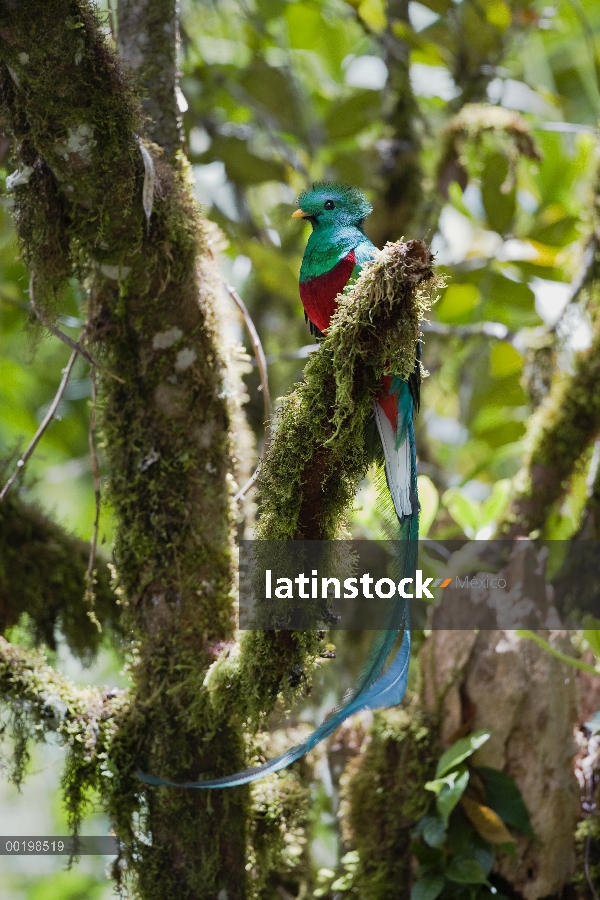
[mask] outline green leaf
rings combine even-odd
[[[353,136],[362,130],[374,120],[380,111],[380,100],[377,92],[365,89],[354,93],[350,97],[333,104],[325,121],[325,125],[330,140],[340,140]]]
[[[490,374],[496,378],[503,378],[514,374],[521,371],[523,366],[523,356],[508,342],[502,341],[495,344],[492,348],[490,355]]]
[[[285,181],[286,167],[282,162],[271,159],[264,159],[253,154],[249,149],[245,141],[232,136],[215,135],[209,149],[202,158],[203,162],[214,160],[220,160],[224,162],[228,178],[239,184],[253,184],[265,181]]]
[[[358,8],[358,15],[370,29],[377,33],[382,32],[387,27],[386,5],[385,0],[362,0]]]
[[[436,779],[443,777],[455,767],[469,757],[487,741],[491,735],[490,730],[479,730],[457,741],[443,754],[438,763],[436,771]]]
[[[505,0],[493,0],[487,7],[485,13],[487,21],[501,31],[506,30],[512,22],[512,15],[511,10]]]
[[[504,193],[508,172],[508,163],[506,157],[500,153],[491,153],[486,158],[482,180],[482,199],[489,227],[502,235],[509,231],[513,221],[516,209],[516,190],[514,186],[508,193]]]
[[[435,308],[439,321],[451,324],[457,324],[469,321],[471,313],[480,302],[480,294],[476,285],[468,283],[462,284],[449,284],[440,301]]]
[[[475,859],[463,858],[457,858],[452,860],[445,871],[446,878],[454,882],[462,884],[483,884],[487,883],[487,878],[485,873],[481,866]]]
[[[412,852],[420,865],[419,870],[423,873],[435,869],[437,872],[443,861],[444,857],[443,849],[433,848],[421,842],[416,842],[411,845]]]
[[[512,489],[512,479],[501,479],[495,483],[492,493],[482,504],[482,523],[484,525],[497,520],[499,516],[503,513],[508,503]]]
[[[426,875],[421,878],[412,886],[410,896],[412,900],[436,900],[442,891],[445,883],[445,878],[440,875]]]
[[[519,831],[531,839],[535,838],[528,811],[518,787],[510,775],[502,771],[487,767],[478,767],[477,771],[481,774],[484,782],[487,805],[503,820],[505,824]]]
[[[600,660],[600,631],[596,630],[583,630],[583,636],[596,658]]]
[[[436,804],[439,813],[445,825],[447,826],[450,815],[460,800],[468,784],[469,778],[469,773],[467,769],[462,772],[458,773],[453,785],[444,786],[437,797]]]
[[[288,3],[285,15],[287,20],[290,45],[292,48],[312,50],[317,49],[322,37],[322,29],[323,19],[321,11],[315,3],[297,2],[295,3]]]
[[[450,814],[458,803],[467,786],[469,779],[469,773],[465,766],[461,766],[447,775],[435,779],[425,784],[425,789],[437,793],[436,804],[439,813],[445,826],[447,826]]]
[[[430,478],[426,475],[418,475],[418,493],[420,505],[419,528],[419,538],[426,538],[430,528],[434,521],[439,505],[439,497],[437,489]]]
[[[463,530],[468,537],[474,538],[481,525],[481,506],[475,501],[468,497],[458,488],[449,488],[442,496],[442,502],[454,520]]]
[[[267,65],[259,60],[243,73],[243,88],[256,99],[260,105],[274,115],[282,126],[291,131],[296,131],[301,120],[300,112],[296,96],[286,70]]]
[[[441,846],[446,838],[446,828],[442,820],[433,816],[429,816],[425,818],[421,832],[424,840],[430,847],[437,848]]]

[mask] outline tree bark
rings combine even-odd
[[[103,779],[104,794],[115,829],[122,843],[122,857],[114,872],[118,879],[134,880],[142,898],[214,898],[223,890],[231,900],[245,896],[246,788],[230,794],[145,790],[134,775],[136,769],[166,772],[175,779],[195,778],[199,771],[220,775],[243,768],[244,750],[240,718],[227,718],[203,688],[204,673],[233,633],[231,590],[233,580],[230,505],[232,463],[229,438],[231,410],[215,310],[218,288],[205,230],[189,192],[188,176],[180,161],[172,162],[175,114],[172,102],[157,123],[165,128],[167,152],[154,143],[139,147],[143,128],[136,102],[86,0],[26,0],[0,8],[0,50],[4,113],[17,140],[21,165],[31,170],[29,181],[14,191],[19,234],[34,274],[37,301],[50,310],[60,307],[62,283],[75,264],[89,291],[88,336],[99,362],[121,380],[101,377],[102,428],[110,476],[110,496],[118,521],[115,551],[121,604],[138,645],[133,668],[135,688],[128,710],[123,712],[107,764],[113,777]],[[66,773],[67,783],[96,784],[98,761],[87,772],[76,768]],[[163,30],[157,52],[175,60],[176,22],[171,14],[167,49]],[[158,187],[153,196],[148,186],[153,169]],[[152,99],[160,106],[166,93]]]
[[[177,98],[177,53],[179,40],[178,25],[179,3],[175,0],[119,0],[117,7],[118,24],[117,45],[120,59],[134,75],[136,88],[146,117],[145,132],[150,140],[161,146],[170,160],[181,146],[181,126]]]

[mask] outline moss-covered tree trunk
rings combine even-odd
[[[134,770],[165,771],[180,779],[234,771],[243,764],[241,729],[238,720],[218,718],[201,686],[207,668],[232,634],[231,474],[230,411],[215,310],[217,285],[203,224],[192,201],[186,164],[179,153],[175,88],[176,28],[175,3],[122,4],[123,40],[137,64],[143,107],[152,117],[144,121],[127,79],[99,27],[92,4],[84,0],[25,0],[0,4],[0,47],[3,110],[13,132],[24,179],[14,193],[18,229],[32,273],[37,303],[50,314],[59,309],[64,280],[74,272],[86,283],[88,295],[87,342],[100,362],[102,432],[109,469],[109,494],[118,522],[115,554],[125,622],[138,639],[133,692],[106,765],[112,776],[102,790],[124,851],[117,872],[134,874],[142,898],[214,898],[223,890],[231,900],[245,896],[245,791],[212,794],[144,789]],[[66,775],[80,782],[66,787],[76,797],[98,776],[77,767]],[[127,33],[128,13],[139,15]],[[170,76],[162,66],[171,60]]]

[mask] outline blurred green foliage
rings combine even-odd
[[[423,510],[422,533],[438,537],[487,536],[506,505],[509,481],[519,468],[528,419],[547,386],[535,349],[557,340],[551,364],[568,368],[572,354],[590,339],[585,314],[561,316],[581,267],[592,222],[597,161],[598,73],[600,6],[593,0],[560,0],[552,7],[544,0],[426,0],[406,4],[397,0],[184,0],[182,12],[181,89],[186,151],[192,166],[197,198],[228,239],[222,269],[248,304],[268,355],[271,390],[275,399],[300,379],[310,337],[298,295],[297,277],[309,226],[291,218],[296,194],[314,179],[343,179],[364,188],[375,206],[372,228],[386,232],[377,216],[402,153],[416,153],[421,173],[420,198],[404,216],[405,237],[427,236],[449,283],[432,314],[432,330],[425,332],[424,363],[429,372],[417,427]],[[31,324],[28,308],[27,273],[18,255],[5,180],[14,167],[6,141],[1,145],[0,246],[0,458],[14,457],[32,437],[53,396],[70,352]],[[80,360],[55,419],[29,465],[22,492],[83,538],[91,537],[94,508],[88,449],[90,371]],[[512,136],[500,129],[454,133],[453,155],[447,157],[448,126],[465,103],[479,103],[484,126],[487,108],[518,110],[540,154],[539,161],[519,154]],[[358,537],[382,537],[372,483],[366,482],[357,499],[352,531]],[[22,897],[96,897],[90,884],[54,877],[51,888],[45,881],[22,889]],[[59,326],[75,337],[83,317],[81,288],[72,284]],[[248,416],[260,439],[263,407],[257,371],[248,375]],[[577,527],[577,511],[568,499],[552,516],[552,536],[566,536]],[[416,110],[407,133],[399,133],[399,111],[411,83]],[[104,552],[111,552],[111,514],[104,503],[100,531]],[[411,82],[398,77],[405,66]]]

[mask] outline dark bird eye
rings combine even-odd
[[[324,209],[327,210],[331,210],[335,208],[335,204],[333,200],[327,200],[324,204]]]

